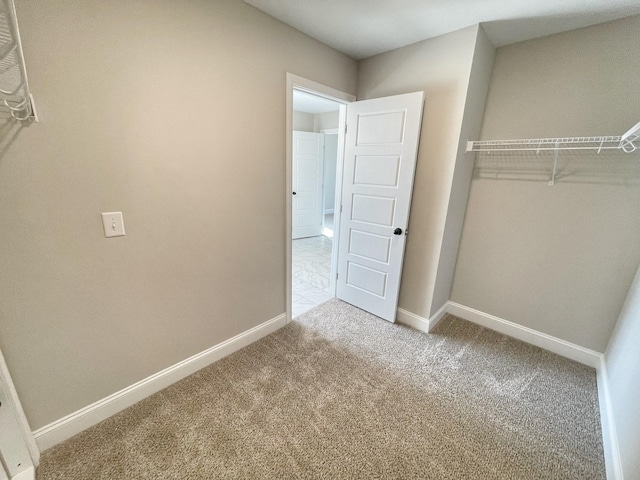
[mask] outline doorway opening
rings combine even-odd
[[[340,103],[295,89],[293,93],[292,173],[292,319],[321,304],[333,297],[331,278],[335,277],[332,267],[333,240],[334,232],[336,170],[338,151],[338,134]]]
[[[296,76],[287,74],[287,212],[287,313],[288,321],[335,296],[337,264],[337,240],[339,233],[339,217],[344,129],[346,118],[346,104],[355,100],[353,96]]]
[[[324,136],[317,133],[294,131],[294,95],[297,91],[339,103],[338,152],[336,165],[333,234],[330,251],[331,262],[328,295],[320,296],[320,303],[336,296],[342,300],[392,323],[396,318],[410,207],[420,133],[424,98],[422,91],[364,100],[356,102],[354,97],[287,74],[287,178],[286,228],[287,242],[287,319],[291,319],[293,295],[292,288],[294,277],[292,267],[293,237],[317,237],[310,246],[327,247],[328,237],[323,236],[323,180]],[[349,128],[346,132],[347,116]]]

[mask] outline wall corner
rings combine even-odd
[[[443,235],[431,307],[430,316],[435,314],[436,310],[450,299],[451,291],[466,208],[474,167],[474,157],[466,153],[466,144],[468,140],[478,138],[480,134],[493,66],[495,54],[495,48],[482,26],[477,23],[475,42],[470,61],[467,91],[455,162]]]

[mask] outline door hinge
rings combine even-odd
[[[339,273],[336,273],[336,279],[337,281],[339,277]]]
[[[343,209],[343,207],[344,206],[340,205],[340,213],[342,213]]]
[[[345,134],[346,134],[348,130],[348,126],[346,123],[345,125]]]

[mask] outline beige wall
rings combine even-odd
[[[361,61],[358,80],[358,100],[423,90],[425,94],[425,104],[409,225],[410,233],[408,237],[399,302],[399,306],[415,314],[428,318],[431,312],[446,221],[452,182],[457,159],[465,105],[478,33],[478,26],[473,26],[462,30],[408,46]]]
[[[4,124],[0,150],[0,343],[33,430],[284,312],[285,308],[284,163],[285,75],[288,71],[353,94],[356,90],[357,63],[238,1],[146,2],[66,0],[38,3],[18,0],[17,7],[31,85],[42,122],[20,130]],[[603,352],[640,257],[640,222],[633,208],[640,199],[636,157],[569,158],[555,188],[547,187],[541,164],[529,160],[508,180],[492,161],[478,160],[452,290],[453,300]],[[493,50],[480,28],[469,28],[361,61],[357,89],[359,99],[424,90],[426,101],[399,307],[428,318],[448,296],[456,243],[468,179],[460,143],[476,131]],[[633,95],[640,60],[624,48],[639,41],[639,17],[499,49],[482,134],[486,138],[620,133],[638,120],[639,102]],[[127,237],[104,240],[99,213],[123,210]]]
[[[558,179],[554,187],[548,186],[551,155],[478,156],[469,199],[451,297],[456,302],[600,352],[604,350],[640,259],[640,172],[638,168],[640,155],[574,153],[560,154]],[[639,120],[640,98],[637,94],[640,56],[629,54],[629,45],[640,45],[640,16],[503,47],[497,50],[482,131],[482,139],[620,135]]]
[[[147,2],[80,0],[37,2],[18,0],[17,8],[28,71],[41,122],[21,130],[0,148],[0,343],[33,430],[285,312],[285,75],[287,71],[354,94],[358,64],[352,60],[238,1]],[[127,236],[104,239],[100,212],[123,210]],[[3,125],[4,140],[13,134]]]
[[[430,313],[431,317],[449,300],[464,219],[470,185],[473,173],[473,160],[466,152],[467,139],[478,138],[481,128],[485,104],[493,67],[495,48],[482,28],[479,28],[472,63],[460,135],[457,148],[457,155],[450,188],[449,199],[436,276]]]
[[[638,340],[640,336],[640,267],[637,272],[606,351],[605,358],[606,373],[607,377],[613,417],[624,477],[626,479],[637,479],[640,471],[640,417],[637,410],[640,403],[640,358],[638,352]]]
[[[293,130],[319,133],[324,129],[338,128],[339,120],[339,111],[323,113],[313,114],[301,111],[295,110],[294,109],[292,121]]]
[[[310,132],[314,132],[314,115],[309,113],[296,110],[293,111],[292,124],[293,130],[299,131]]]
[[[338,128],[339,122],[339,110],[333,112],[319,113],[314,115],[314,132],[320,132],[324,129],[331,129]]]

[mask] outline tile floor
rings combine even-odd
[[[292,240],[292,317],[295,318],[308,310],[329,300],[333,296],[329,293],[330,283],[331,261],[332,239],[325,236],[307,238]]]

